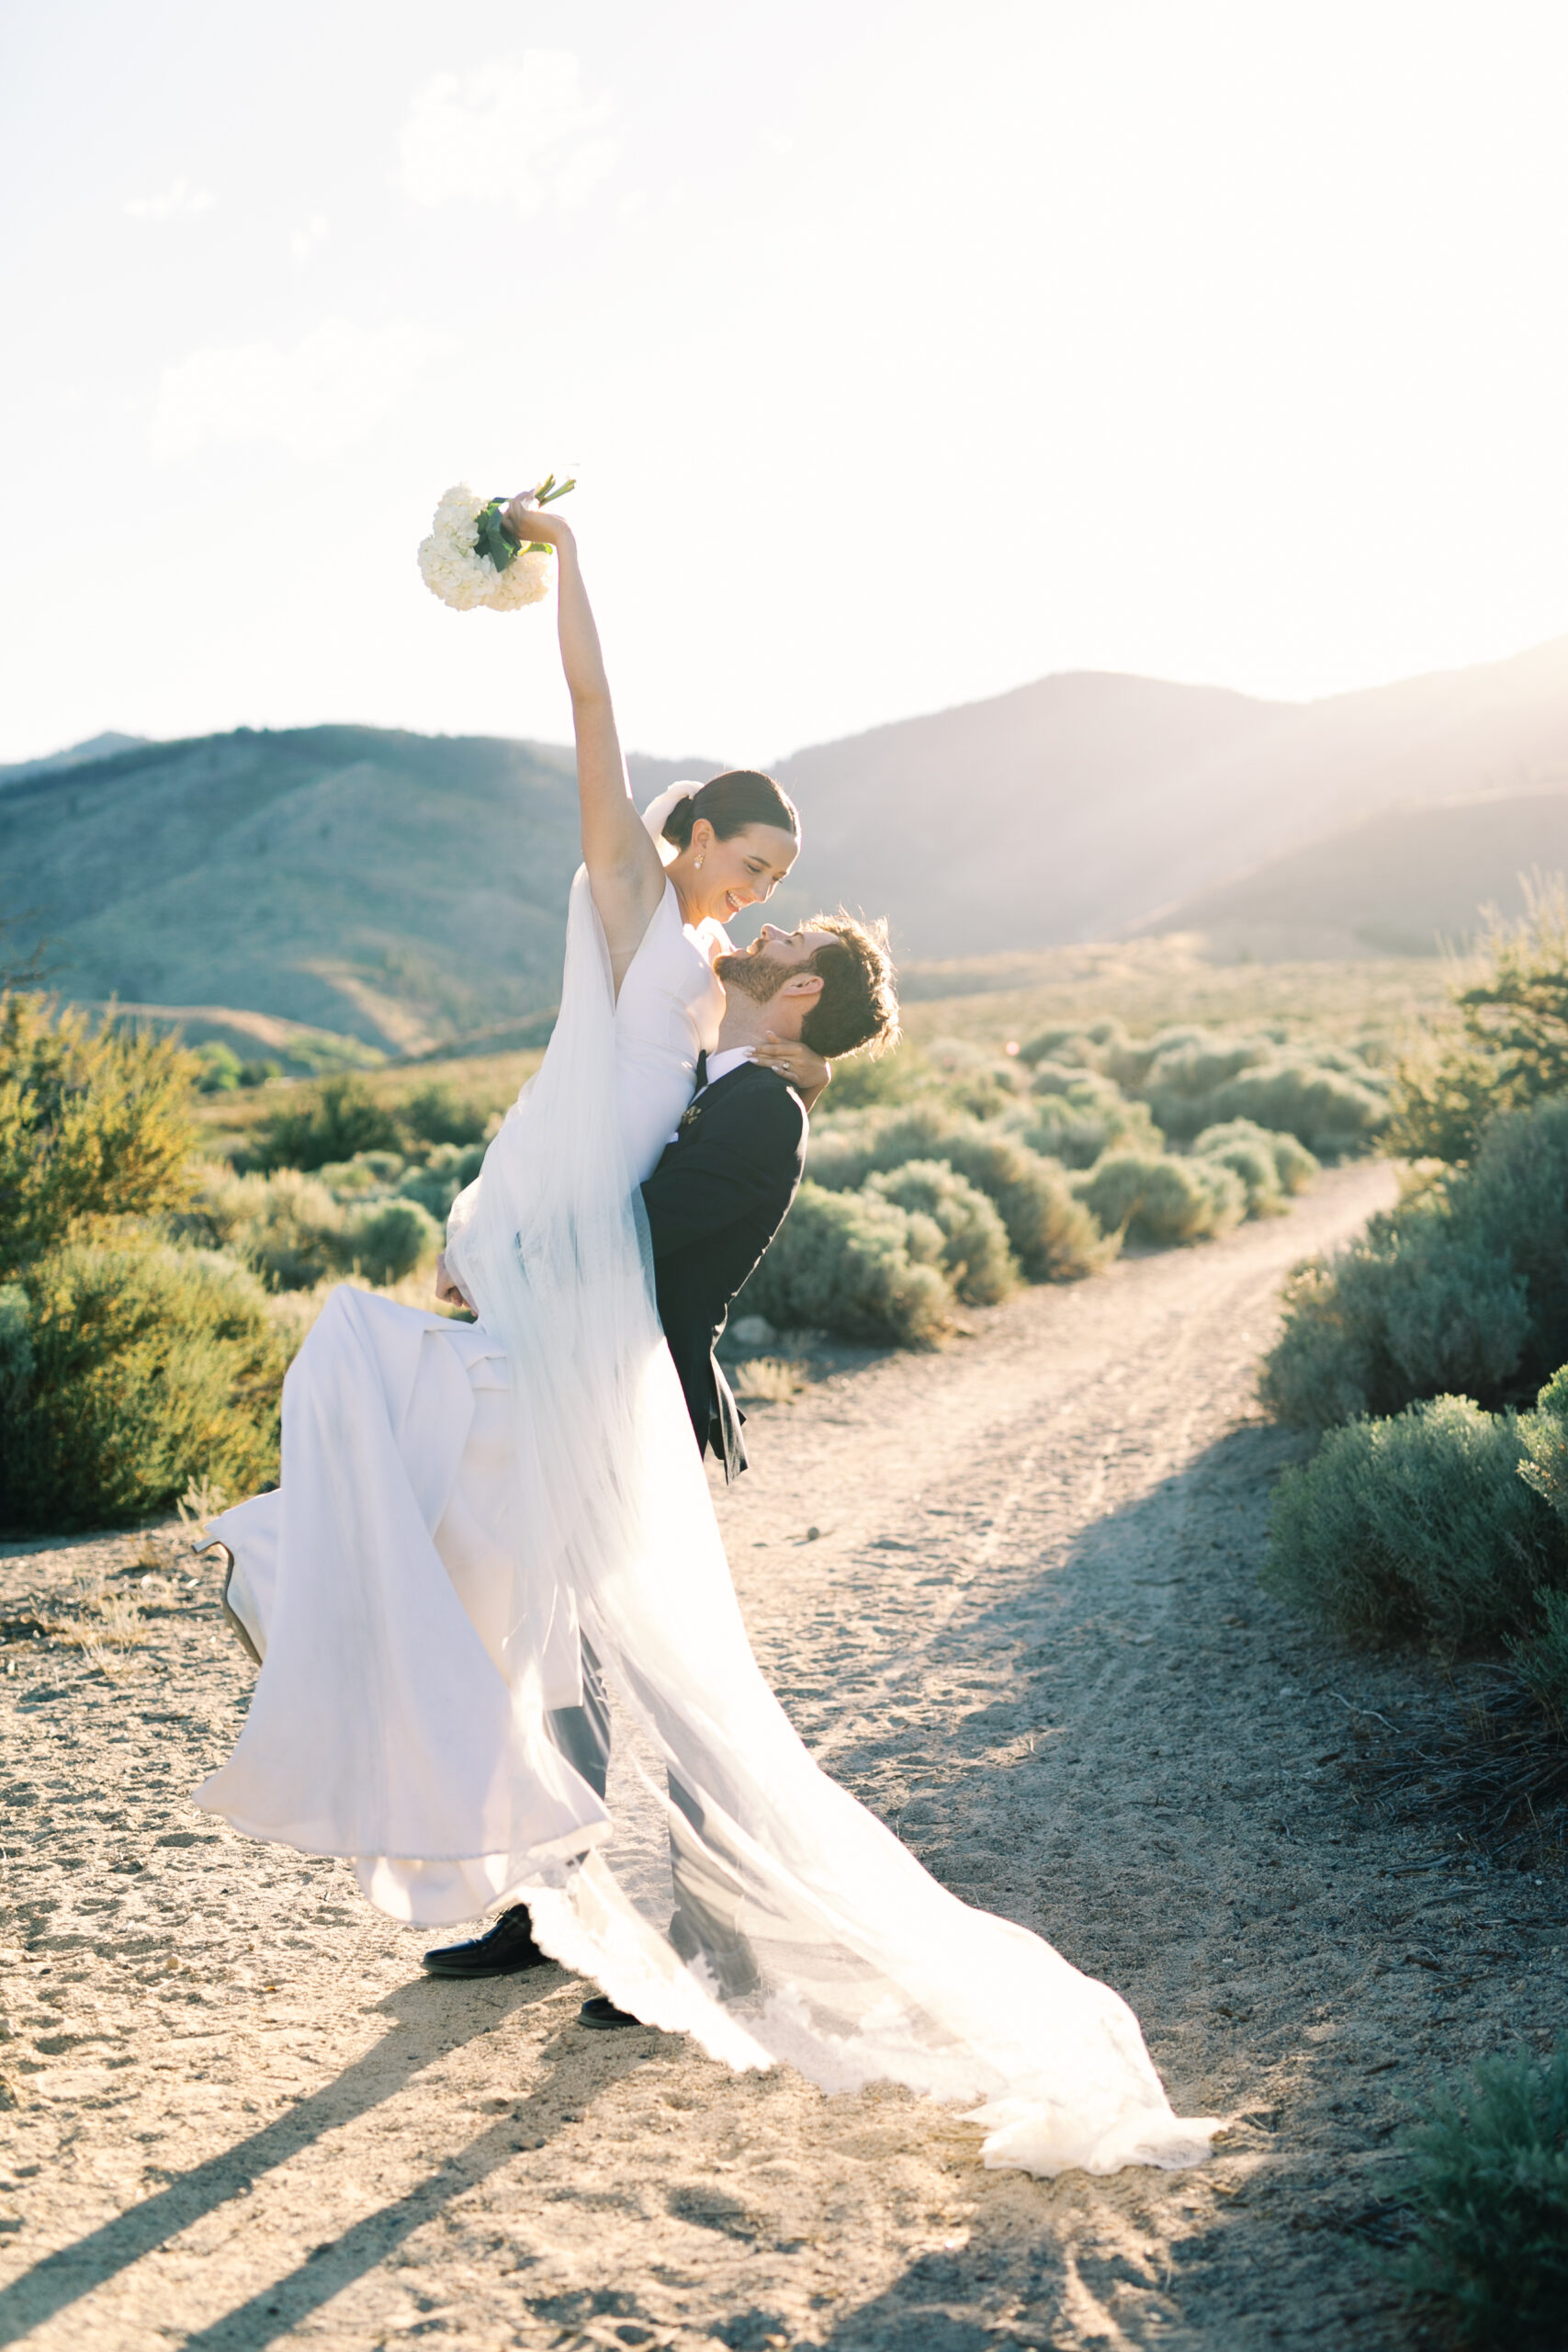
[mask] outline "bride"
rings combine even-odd
[[[648,2024],[683,2032],[737,2069],[788,2062],[829,2092],[886,2078],[967,2109],[987,2130],[985,2161],[1044,2173],[1201,2162],[1216,2123],[1173,2114],[1128,2006],[1023,1928],[961,1905],[869,1814],[817,1769],[761,1678],[747,1641],[682,1390],[658,1323],[639,1189],[692,1093],[697,1054],[717,1038],[725,918],[765,898],[794,863],[799,823],[779,787],[749,771],[660,801],[647,827],[630,802],[604,665],[570,528],[520,500],[509,519],[558,550],[559,639],[576,730],[584,862],[571,890],[560,1015],[544,1063],[508,1115],[449,1225],[446,1277],[479,1317],[465,1326],[345,1288],[334,1293],[285,1384],[282,1487],[211,1523],[233,1558],[230,1594],[265,1658],[240,1743],[196,1800],[250,1835],[352,1859],[364,1893],[394,1918],[441,1926],[525,1901],[539,1946]],[[608,1796],[574,1767],[551,1722],[583,1703],[583,1657],[595,1661],[615,1716]],[[828,1072],[796,1043],[772,1054],[813,1097]],[[694,1949],[682,1908],[716,1929]]]

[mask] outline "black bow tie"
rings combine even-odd
[[[700,1049],[696,1059],[694,1074],[694,1087],[699,1090],[707,1084],[707,1055],[705,1049]]]

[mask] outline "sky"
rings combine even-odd
[[[421,584],[414,553],[449,482],[509,492],[551,469],[581,478],[570,503],[628,748],[745,763],[1071,669],[1120,669],[1301,699],[1511,653],[1568,628],[1568,7],[1541,0],[794,0],[784,9],[729,0],[0,0],[0,301],[9,332],[0,386],[8,526],[0,541],[0,763],[116,729],[160,737],[333,720],[566,741],[570,728],[547,605],[508,616],[449,613]]]

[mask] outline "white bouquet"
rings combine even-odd
[[[499,611],[515,610],[543,599],[548,589],[551,548],[542,541],[525,544],[505,518],[506,500],[484,500],[465,482],[446,490],[434,517],[432,532],[418,548],[418,563],[426,586],[446,605],[461,611],[481,606]],[[543,506],[575,488],[574,480],[557,485],[553,473],[522,502],[525,507]]]

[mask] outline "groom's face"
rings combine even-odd
[[[773,925],[766,925],[749,949],[716,959],[714,969],[726,987],[737,989],[758,1002],[768,1002],[831,936],[829,933],[804,928],[787,933]]]

